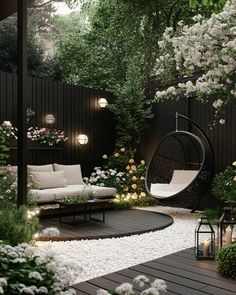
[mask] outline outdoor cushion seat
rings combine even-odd
[[[83,185],[67,185],[64,187],[55,188],[41,189],[32,189],[31,192],[33,197],[36,201],[38,203],[55,202],[65,197],[78,195],[80,193],[84,190],[85,184]],[[107,198],[112,197],[116,194],[116,190],[115,188],[105,187],[95,186],[91,186],[91,189],[93,193],[94,198]]]
[[[40,189],[42,190],[36,189],[31,189],[31,195],[34,200],[38,203],[50,203],[55,202],[55,196],[54,189]]]
[[[151,186],[151,192],[152,194],[164,197],[169,197],[183,190],[186,186],[185,184],[179,184],[181,185],[175,184],[166,184],[152,183]]]
[[[34,200],[38,203],[50,203],[55,202],[65,197],[69,196],[73,196],[77,195],[83,191],[86,185],[83,181],[80,164],[71,165],[51,164],[46,165],[28,165],[28,174],[32,181],[37,175],[37,181],[33,184],[38,188],[31,189],[31,194]],[[90,187],[94,198],[113,198],[117,192],[116,188],[97,186],[91,185]],[[12,170],[17,171],[17,166],[11,166],[7,168]],[[57,184],[59,185],[56,187],[52,187]]]
[[[105,198],[113,196],[117,193],[117,190],[115,188],[111,187],[105,187],[92,185],[91,187],[92,189],[94,198]]]
[[[198,173],[198,170],[174,170],[170,183],[151,183],[150,190],[151,194],[162,197],[163,198],[172,196],[182,191],[183,190],[194,180]]]

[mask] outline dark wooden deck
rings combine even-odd
[[[58,217],[50,217],[42,219],[41,222],[43,228],[48,227],[57,227],[61,232],[60,236],[56,237],[50,238],[50,240],[71,240],[92,239],[98,239],[105,238],[126,236],[135,234],[139,234],[152,231],[163,229],[167,227],[173,223],[173,219],[169,216],[164,214],[143,210],[130,209],[132,210],[107,210],[105,223],[92,221],[82,222],[76,225],[62,224],[59,223]],[[93,212],[93,217],[101,218],[101,212]],[[73,217],[68,216],[62,218],[69,220]],[[84,218],[81,215],[80,218]],[[43,240],[49,240],[44,238]]]
[[[116,288],[120,284],[124,282],[128,282],[132,283],[132,280],[138,275],[143,274],[149,277],[151,281],[157,278],[163,279],[167,282],[168,292],[163,294],[172,295],[173,294],[186,295],[204,295],[208,294],[215,295],[231,295],[236,294],[236,282],[222,277],[217,273],[216,264],[214,261],[208,260],[197,260],[193,254],[193,249],[187,249],[176,253],[123,270],[85,282],[73,286],[76,290],[78,295],[88,294],[91,295],[96,294],[96,290],[101,288],[107,290]],[[140,289],[136,287],[135,291],[139,294]]]

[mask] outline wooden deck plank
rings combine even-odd
[[[169,256],[168,257],[169,262],[170,261],[174,261],[179,262],[185,265],[194,266],[196,266],[200,268],[203,268],[207,270],[216,271],[216,264],[212,265],[213,264],[207,264],[209,263],[205,260],[199,260],[199,261],[195,259],[193,260],[186,259],[183,257],[176,255],[173,254]],[[164,258],[166,258],[167,260],[167,257]]]
[[[88,295],[96,294],[97,289],[98,290],[97,286],[94,285],[88,282],[82,282],[84,283],[80,283],[73,286],[76,291],[77,289],[80,293],[77,294],[90,294]]]
[[[190,279],[193,281],[203,283],[207,285],[212,285],[221,288],[222,284],[222,280],[221,280],[207,276],[206,277],[204,273],[202,273],[202,269],[199,269],[199,272],[197,273],[190,271],[188,271],[171,266],[151,262],[147,262],[149,263],[141,264],[149,268],[152,268],[156,270],[165,272],[171,274],[177,274],[178,272],[178,276],[183,278]],[[227,281],[225,279],[223,284],[225,290],[232,290],[232,289],[234,285],[231,281]]]
[[[144,273],[148,276],[149,275],[157,276],[155,277],[171,282],[178,282],[179,285],[190,287],[190,288],[198,290],[208,285],[205,284],[200,282],[198,282],[194,281],[188,278],[186,278],[182,277],[177,274],[168,273],[157,269],[150,268],[147,266],[141,265],[139,265],[135,267],[131,269],[133,269],[140,272],[140,273]]]
[[[73,286],[78,290],[91,295],[96,294],[96,290],[100,288],[107,289],[113,289],[123,282],[128,282],[132,283],[134,278],[139,275],[143,274],[149,277],[151,281],[157,278],[165,280],[167,284],[168,290],[166,294],[171,295],[179,294],[180,295],[236,295],[236,282],[220,276],[217,271],[214,261],[204,260],[197,260],[193,254],[193,249],[188,249],[171,254],[161,258],[138,265],[101,277]],[[135,289],[140,293],[140,288],[135,285]]]
[[[181,269],[192,272],[197,273],[199,273],[199,268],[198,266],[190,265],[184,263],[178,262],[164,258],[160,258],[160,259],[152,261],[154,263],[167,265],[173,267],[177,267],[175,268]],[[207,278],[208,276],[214,278],[221,280],[225,280],[214,270],[207,270],[203,268],[201,270],[201,274],[205,275]]]
[[[104,238],[113,237],[117,237],[126,236],[134,234],[139,234],[165,228],[173,223],[173,219],[167,215],[164,215],[159,213],[143,210],[132,209],[130,210],[110,210],[106,212],[106,219],[105,223],[103,223],[92,221],[82,222],[76,225],[62,224],[59,223],[58,217],[43,218],[41,221],[43,228],[51,226],[59,228],[61,233],[60,236],[51,238],[41,239],[42,240],[49,240],[49,239],[57,241],[64,240],[72,240]],[[73,217],[63,216],[63,220],[67,221]],[[95,213],[94,216],[99,217],[101,213]]]
[[[235,290],[228,291],[224,289],[220,288],[217,288],[213,286],[208,286],[204,288],[203,287],[203,291],[207,293],[208,295],[208,293],[214,295],[235,295],[236,293],[236,285],[234,289]]]
[[[189,295],[205,295],[205,293],[197,290],[192,290],[194,289],[184,286],[180,285],[179,286],[177,282],[173,282],[165,281],[167,282],[167,286],[168,294],[172,294]],[[131,278],[135,278],[136,276],[140,275],[140,272],[132,269],[126,269],[121,271],[118,273],[124,274],[131,277]],[[147,273],[148,278],[152,281],[158,277],[148,274]],[[143,272],[142,274],[144,274]],[[158,278],[160,278],[159,276]]]

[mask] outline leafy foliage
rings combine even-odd
[[[67,141],[68,138],[64,136],[64,131],[53,129],[42,127],[44,128],[34,127],[29,127],[27,133],[27,138],[31,139],[30,140],[39,142],[41,144],[48,144],[49,146],[53,146],[54,144],[58,144],[59,142],[63,142]]]
[[[206,208],[204,211],[204,216],[210,220],[214,220],[219,219],[219,218],[221,214],[220,210],[215,208]]]
[[[88,197],[84,195],[77,195],[75,196],[69,196],[62,199],[64,200],[62,200],[64,204],[79,204],[86,203],[88,201]]]
[[[0,183],[0,198],[1,202],[3,200],[8,201],[14,203],[16,203],[17,197],[17,186],[16,177],[15,173],[14,173],[8,169],[3,169],[5,170],[1,170]]]
[[[18,209],[17,206],[11,202],[1,200],[0,205],[0,236],[3,243],[12,245],[16,245],[20,243],[26,242],[30,242],[32,240],[33,234],[35,234],[38,228],[39,223],[37,218],[28,219],[27,214],[28,208],[25,206],[20,206]]]
[[[145,1],[136,0],[122,1],[115,0],[91,1],[83,1],[82,15],[73,14],[66,19],[55,21],[61,36],[57,40],[57,53],[56,58],[59,65],[58,77],[64,81],[94,88],[104,89],[113,92],[116,96],[116,100],[110,107],[117,122],[117,146],[127,145],[134,154],[148,120],[152,117],[149,103],[149,86],[156,57],[158,56],[158,41],[166,26],[172,26],[176,28],[179,20],[183,19],[188,23],[192,23],[192,16],[200,11],[206,14],[210,13],[198,6],[195,10],[189,7],[188,1],[183,0],[177,1],[172,0],[162,1],[151,0]]]
[[[0,43],[0,67],[1,71],[12,72],[17,72],[17,19],[15,15],[13,15],[4,20],[0,22],[0,36],[1,34]],[[27,53],[28,71],[31,76],[46,77],[51,76],[48,70],[52,66],[50,65],[51,61],[44,59],[44,53],[43,48],[40,44],[36,39],[36,34],[35,27],[29,24],[28,28],[27,45]]]
[[[4,246],[0,246],[0,286],[1,294],[11,295],[26,294],[38,294],[61,295],[65,294],[72,295],[75,293],[69,288],[68,279],[65,279],[65,269],[61,267],[60,269],[52,257],[39,257],[33,254],[33,248],[26,244],[22,244],[14,247],[8,245]]]
[[[119,148],[119,146],[127,146],[132,156],[134,156],[137,147],[140,142],[142,134],[145,129],[148,125],[146,120],[153,117],[152,113],[151,106],[145,98],[144,91],[143,74],[141,71],[138,60],[131,60],[127,69],[126,80],[123,85],[118,86],[117,91],[116,89],[115,94],[118,98],[115,103],[110,105],[109,108],[113,113],[117,123],[116,127],[117,133],[117,137],[116,144]]]
[[[12,170],[10,166],[1,170],[0,179],[0,201],[6,201],[11,202],[14,204],[18,203],[17,202],[17,180],[16,173]],[[29,206],[33,206],[35,202],[34,197],[33,199],[30,189],[34,187],[33,186],[32,182],[28,178],[27,189],[27,203]]]
[[[228,166],[224,171],[217,174],[213,180],[212,185],[212,191],[215,196],[221,199],[228,200],[236,200],[236,167],[232,166],[234,167]],[[235,164],[236,165],[236,162],[234,162]]]
[[[217,261],[218,269],[221,275],[225,276],[232,279],[236,279],[236,262],[235,264],[236,258],[236,243],[234,243],[230,245],[221,249],[217,252]]]
[[[90,178],[84,178],[85,181],[90,184],[103,186],[114,187],[117,189],[117,193],[116,197],[114,201],[114,208],[119,209],[127,209],[133,206],[139,206],[152,205],[155,203],[153,198],[148,196],[145,191],[145,171],[146,173],[145,161],[141,160],[140,163],[136,162],[133,158],[130,157],[131,154],[129,150],[123,147],[108,156],[103,154],[103,157],[106,161],[103,168],[95,167],[95,172],[93,172]]]
[[[195,22],[192,26],[184,25],[183,21],[177,34],[173,28],[167,28],[164,33],[162,39],[159,43],[159,50],[160,54],[156,60],[155,74],[157,80],[161,81],[166,88],[156,92],[155,102],[159,102],[169,98],[176,99],[186,97],[194,97],[204,103],[213,101],[212,105],[214,109],[214,125],[218,122],[224,124],[223,116],[226,111],[226,106],[230,104],[235,105],[236,101],[235,74],[235,45],[236,39],[235,35],[236,15],[236,2],[233,0],[226,3],[222,12],[216,14],[212,14],[210,18],[206,19],[200,15],[193,17]],[[183,83],[178,83],[181,79]]]
[[[226,2],[226,0],[189,0],[190,4],[191,7],[195,8],[199,5],[204,5],[208,8],[210,8],[218,12],[219,11],[221,10]]]
[[[7,157],[8,159],[8,154],[6,153],[10,150],[6,147],[6,139],[4,135],[0,133],[0,166],[4,165],[6,162]]]

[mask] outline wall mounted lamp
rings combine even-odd
[[[105,108],[108,104],[108,100],[107,102],[106,98],[101,98],[98,100],[98,104],[100,108]]]
[[[79,134],[76,139],[77,139],[77,141],[80,145],[84,145],[88,143],[88,136],[84,134]]]
[[[55,116],[52,114],[47,114],[45,118],[45,120],[47,124],[51,124],[55,123]]]

